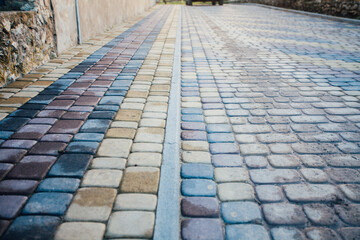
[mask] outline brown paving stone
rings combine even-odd
[[[94,106],[99,102],[100,98],[98,97],[85,96],[81,96],[81,97],[77,99],[74,105],[89,106]]]
[[[27,123],[32,124],[46,124],[50,125],[54,124],[57,120],[56,118],[34,118]]]
[[[73,135],[69,134],[45,134],[41,139],[41,141],[46,142],[66,142],[64,143],[70,142],[73,137]]]
[[[54,82],[52,81],[37,81],[33,83],[29,86],[37,86],[46,87],[52,84]]]
[[[9,172],[7,176],[8,178],[19,179],[36,179],[40,180],[43,179],[56,159],[56,157],[44,156],[26,156]]]
[[[138,110],[132,110],[120,109],[117,113],[115,120],[126,121],[132,121],[136,122],[140,121],[141,115],[142,115],[142,111]]]
[[[81,120],[86,120],[90,113],[88,112],[82,112],[79,111],[75,112],[68,112],[62,116],[62,119],[66,119]]]
[[[59,100],[77,100],[79,97],[79,95],[61,95],[59,96],[58,96],[54,99]]]
[[[135,135],[136,131],[135,129],[127,128],[111,128],[107,131],[106,136],[106,137],[115,138],[124,138],[133,139]]]
[[[22,149],[0,149],[0,162],[11,163],[15,163],[19,161],[25,155],[27,151]]]
[[[81,95],[84,91],[83,89],[73,88],[68,88],[68,89],[61,93],[61,95]]]
[[[0,180],[2,180],[13,167],[15,165],[11,164],[5,163],[0,163]]]
[[[12,180],[4,180],[0,182],[0,194],[9,194],[24,195],[28,195],[34,192],[38,184],[38,181],[28,180],[16,180],[10,179]]]
[[[12,195],[1,195],[0,198],[0,218],[5,219],[11,219],[15,217],[20,211],[25,203],[27,199],[28,198],[24,196]]]
[[[20,80],[16,81],[7,85],[5,88],[21,88],[21,89],[26,87],[31,84],[30,82],[26,81],[18,81]]]
[[[26,149],[30,149],[34,144],[35,146],[36,142],[35,140],[23,140],[21,139],[17,140],[13,140],[11,139],[6,141],[2,144],[3,149],[4,148],[13,148]]]
[[[65,111],[61,110],[43,110],[38,113],[37,117],[52,118],[59,118],[66,113]]]
[[[157,193],[159,180],[160,172],[158,168],[148,167],[130,167],[125,170],[125,172],[122,183],[120,188],[122,192],[143,193]]]
[[[30,100],[30,98],[24,97],[11,97],[11,98],[3,100],[0,101],[0,105],[21,105],[25,103]]]
[[[74,88],[87,89],[91,84],[92,83],[82,82],[76,82],[72,84],[68,87],[70,88]]]
[[[18,131],[14,134],[13,133],[12,138],[17,139],[31,139],[38,140],[42,138],[42,136],[52,127],[49,125],[32,124],[28,124],[23,127]]]
[[[73,104],[76,101],[70,100],[55,100],[51,102],[46,108],[48,111],[48,109],[61,110],[66,110],[70,108]]]
[[[74,134],[78,132],[83,123],[83,121],[79,120],[58,120],[49,131],[49,133],[51,133]]]
[[[10,224],[10,221],[4,220],[0,220],[0,236],[2,236],[5,232]]]
[[[55,156],[64,151],[65,147],[68,146],[64,143],[58,142],[39,142],[31,149],[30,154],[34,154],[39,155],[37,154],[43,155],[41,154],[48,155],[53,155]]]
[[[112,81],[98,80],[96,80],[96,82],[95,80],[91,86],[93,87],[95,86],[104,87],[110,87],[110,86],[112,83]]]

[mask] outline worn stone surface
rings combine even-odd
[[[128,167],[125,171],[122,183],[120,188],[122,192],[133,193],[157,193],[160,172],[158,168],[148,167]]]
[[[81,239],[98,240],[103,239],[103,237],[105,230],[105,224],[101,223],[83,222],[69,222],[65,223],[62,223],[57,230],[55,234],[54,239],[59,240],[71,239],[74,240]]]

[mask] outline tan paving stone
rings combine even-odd
[[[163,143],[165,130],[161,128],[147,128],[143,127],[145,128],[139,128],[137,131],[134,142],[138,143],[140,142],[159,143]]]
[[[60,225],[54,237],[54,240],[102,240],[104,235],[106,226],[102,223],[84,222],[65,222]]]
[[[97,155],[103,157],[114,157],[127,158],[129,154],[131,146],[132,146],[132,141],[128,139],[104,139],[99,148]]]
[[[122,237],[120,238],[128,237],[151,238],[153,234],[154,225],[155,221],[155,214],[151,212],[137,211],[121,211],[115,212],[111,215],[108,225],[106,233],[106,237],[112,238],[117,237]]]
[[[182,144],[182,149],[186,151],[209,151],[209,143],[206,141],[183,141]]]
[[[129,90],[126,95],[127,98],[146,98],[148,95],[148,91],[143,91]]]
[[[80,188],[76,194],[65,216],[65,220],[70,221],[107,221],[110,215],[113,203],[114,203],[116,195],[116,190],[109,188]]]
[[[91,168],[102,169],[124,169],[126,165],[126,159],[122,158],[118,158],[100,157],[96,157],[98,158],[94,158],[91,164]]]
[[[147,167],[128,167],[125,171],[122,183],[120,188],[121,192],[134,193],[152,193],[157,194],[160,172],[159,168]]]
[[[152,194],[140,194],[138,193],[134,194],[128,193],[130,194],[119,194],[116,199],[114,206],[114,210],[130,210],[151,211],[155,211],[155,210],[157,203],[157,196]]]
[[[162,159],[162,154],[158,153],[148,152],[134,152],[136,153],[131,153],[128,160],[128,166],[149,166],[160,167]]]
[[[124,121],[136,121],[136,122],[140,121],[141,115],[142,115],[142,111],[136,110],[130,110],[120,109],[117,113],[115,117],[115,120]]]
[[[105,136],[105,137],[112,138],[120,138],[133,139],[135,135],[136,131],[135,129],[127,128],[109,128],[107,132]]]
[[[12,98],[5,99],[0,101],[0,106],[5,107],[18,107],[22,105],[31,99],[32,98],[26,97],[10,97]]]
[[[128,128],[137,129],[138,127],[138,122],[121,121],[113,121],[111,124],[111,128]]]
[[[221,183],[223,184],[218,184],[218,194],[221,201],[237,201],[250,200],[254,200],[254,191],[251,185],[250,184],[242,183]]]
[[[102,169],[93,169],[88,171],[87,171],[84,177],[83,178],[81,185],[83,187],[115,187],[115,188],[119,187],[122,176],[122,171],[118,170]]]
[[[163,149],[163,144],[153,143],[135,143],[132,145],[131,152],[156,152],[161,153]]]
[[[184,162],[191,163],[211,163],[211,156],[209,152],[201,151],[183,151],[182,154],[182,159]]]

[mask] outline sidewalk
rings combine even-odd
[[[0,90],[0,235],[5,239],[176,239],[260,239],[358,239],[360,235],[360,40],[360,29],[355,25],[249,5],[199,6],[171,6],[156,7],[142,16],[112,30],[74,49]]]

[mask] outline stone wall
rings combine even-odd
[[[0,87],[15,80],[17,78],[33,69],[69,48],[76,45],[78,37],[77,32],[75,4],[75,0],[0,0]],[[155,0],[79,0],[80,22],[83,42],[93,37],[97,34],[103,32],[127,19],[143,12],[155,4]]]
[[[319,13],[336,16],[343,17],[356,18],[360,18],[360,0],[239,0],[236,2],[249,3],[256,3],[265,4],[273,6],[288,8],[299,10]]]
[[[13,81],[23,73],[27,73],[32,69],[44,62],[49,60],[56,52],[56,48],[54,32],[54,21],[53,14],[51,10],[50,0],[35,0],[34,5],[35,6],[32,11],[0,11],[0,86]]]

